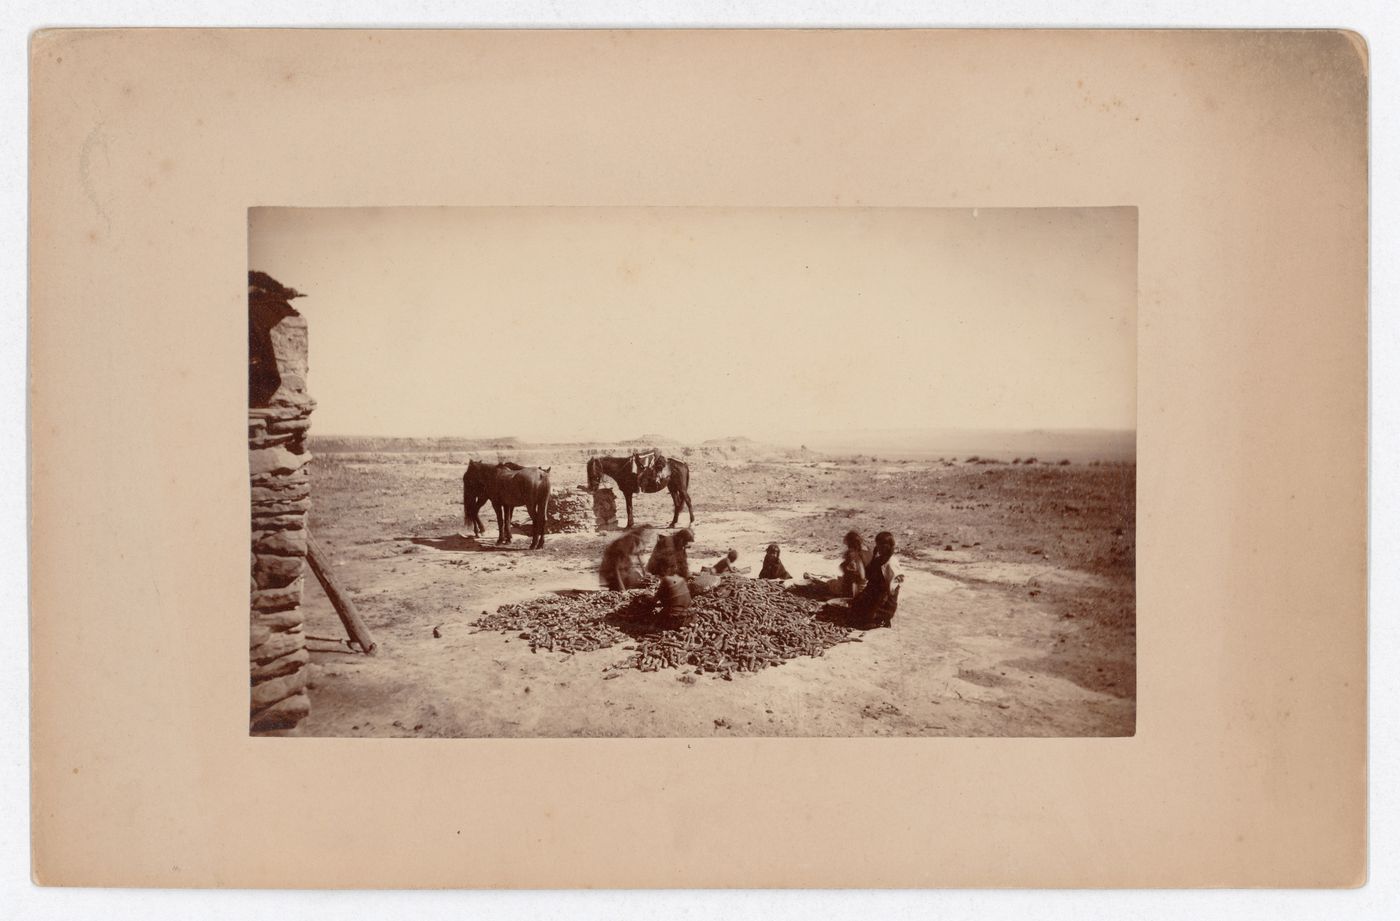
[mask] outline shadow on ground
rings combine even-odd
[[[498,544],[493,540],[484,541],[454,533],[438,537],[420,537],[398,538],[396,540],[405,540],[414,544],[442,551],[457,552],[521,552],[528,551],[529,538],[516,543]]]

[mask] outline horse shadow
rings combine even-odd
[[[413,544],[447,552],[523,552],[528,550],[528,540],[520,543],[498,544],[493,540],[482,541],[474,537],[466,537],[456,533],[437,537],[419,537],[397,538],[399,540],[405,540]]]

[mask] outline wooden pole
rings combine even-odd
[[[313,536],[308,535],[307,549],[307,560],[345,628],[350,639],[359,645],[365,654],[372,655],[377,647],[354,605],[333,578],[327,565],[327,561]]]

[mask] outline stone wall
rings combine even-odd
[[[594,525],[593,521],[592,500],[587,494],[575,488],[557,487],[552,490],[548,514],[548,533],[580,532],[593,530]]]
[[[300,605],[304,582],[310,488],[306,436],[314,403],[306,392],[307,336],[306,321],[289,306],[294,290],[254,285],[250,277],[250,402],[248,422],[251,500],[250,728],[254,734],[288,734],[308,714],[310,705],[306,690],[309,660]]]
[[[591,503],[595,529],[600,532],[619,529],[616,493],[610,488],[600,488],[592,493]]]

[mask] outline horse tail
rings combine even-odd
[[[469,491],[469,481],[470,471],[463,473],[463,496],[464,518],[464,527],[471,526],[471,509],[470,505],[471,497]]]

